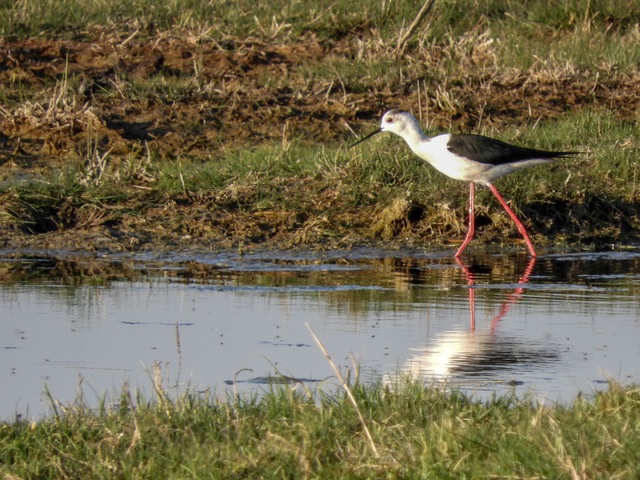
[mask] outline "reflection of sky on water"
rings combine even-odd
[[[485,377],[489,379],[506,371],[515,376],[519,370],[526,371],[537,368],[542,364],[547,364],[559,360],[558,347],[543,346],[536,342],[529,344],[525,339],[486,332],[462,331],[453,331],[441,334],[427,345],[410,349],[411,355],[405,364],[406,371],[415,378],[430,379],[446,381],[457,378],[471,380]]]
[[[500,393],[531,391],[541,399],[570,401],[580,391],[589,393],[611,378],[624,382],[637,382],[640,371],[640,336],[638,291],[640,255],[630,253],[541,256],[524,280],[529,261],[524,257],[486,256],[461,266],[445,255],[414,252],[394,252],[377,256],[347,252],[342,256],[332,251],[326,258],[288,254],[275,262],[264,256],[208,259],[213,269],[198,279],[184,273],[181,263],[144,265],[145,276],[97,282],[87,278],[38,280],[26,277],[19,281],[0,283],[2,318],[0,325],[0,418],[8,418],[16,411],[37,416],[48,410],[43,392],[46,386],[54,397],[68,404],[80,389],[93,405],[106,391],[114,400],[125,381],[151,396],[150,373],[153,362],[161,362],[168,389],[177,384],[224,394],[233,379],[241,392],[265,387],[250,381],[280,374],[335,384],[330,366],[315,345],[305,325],[308,321],[340,367],[353,369],[352,356],[359,363],[363,380],[372,381],[408,373],[429,383],[440,378],[481,398]],[[7,260],[0,268],[15,265]]]

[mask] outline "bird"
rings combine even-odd
[[[453,179],[470,182],[468,232],[454,256],[460,257],[475,235],[475,185],[480,184],[489,188],[512,220],[523,238],[531,256],[535,258],[537,254],[525,227],[493,184],[494,180],[507,174],[551,162],[559,158],[573,155],[579,152],[561,151],[548,151],[516,146],[500,140],[477,134],[456,134],[446,133],[431,137],[424,133],[417,119],[410,113],[395,108],[386,112],[382,118],[380,128],[367,135],[350,146],[354,147],[377,134],[384,132],[391,132],[403,138],[413,153],[445,175]]]

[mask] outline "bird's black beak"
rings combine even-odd
[[[382,130],[381,128],[372,132],[356,142],[349,146],[348,148],[352,148],[377,134],[382,132]]]

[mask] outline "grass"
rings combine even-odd
[[[77,161],[56,173],[6,187],[23,218],[31,218],[36,226],[34,231],[50,228],[51,221],[67,227],[82,227],[104,217],[109,206],[123,206],[118,215],[186,196],[193,204],[205,204],[213,212],[257,212],[264,211],[303,212],[312,217],[319,217],[331,211],[338,215],[354,212],[382,212],[402,201],[419,206],[421,219],[413,227],[418,233],[421,228],[443,225],[440,235],[445,235],[454,223],[463,231],[466,187],[439,174],[415,158],[398,139],[389,137],[366,143],[354,150],[334,149],[298,143],[260,146],[249,149],[229,149],[210,159],[183,158],[176,161],[131,156],[124,160],[110,160],[107,152],[94,151],[90,161]],[[587,196],[604,199],[600,217],[587,213],[572,218],[571,210],[565,215],[575,242],[577,232],[601,228],[614,208],[631,209],[638,203],[638,165],[634,123],[618,122],[612,112],[579,112],[556,121],[536,124],[531,128],[513,128],[502,131],[499,136],[506,140],[541,148],[582,150],[586,154],[560,161],[552,167],[536,169],[500,180],[498,185],[516,205],[535,205],[537,201],[551,203],[551,209],[579,209]],[[497,228],[512,229],[489,193],[481,189],[479,193],[479,213],[490,216]],[[542,224],[553,216],[538,203],[538,211],[525,212],[525,217],[537,218],[536,233],[554,235],[554,228]],[[58,218],[65,209],[72,209],[77,220]],[[394,237],[398,232],[391,228],[386,236]],[[629,229],[636,223],[628,213]],[[403,218],[409,213],[405,209],[396,213]],[[450,214],[456,215],[457,221],[451,221]],[[365,226],[363,235],[371,235]],[[91,218],[82,217],[90,211]]]
[[[498,186],[541,236],[536,241],[607,244],[637,240],[639,212],[637,178],[637,98],[640,2],[582,0],[517,2],[508,0],[438,1],[398,54],[398,45],[423,3],[407,0],[354,6],[347,2],[274,1],[265,3],[188,1],[40,2],[0,2],[0,35],[10,41],[63,42],[52,50],[28,47],[24,63],[45,59],[37,76],[16,68],[5,79],[0,121],[9,138],[3,159],[18,152],[18,169],[0,169],[0,219],[15,230],[27,233],[125,225],[129,214],[147,215],[150,224],[155,211],[174,204],[227,217],[244,211],[247,219],[270,212],[280,219],[303,212],[307,220],[269,225],[268,231],[290,231],[290,245],[298,243],[300,230],[316,219],[312,241],[351,239],[347,243],[412,237],[415,241],[436,242],[463,234],[466,188],[419,164],[398,139],[381,139],[347,151],[354,135],[374,127],[385,108],[400,107],[413,111],[432,134],[446,131],[480,133],[534,147],[584,152],[576,158],[500,180]],[[480,192],[480,214],[488,218],[487,238],[502,239],[514,232],[488,194]],[[90,51],[98,63],[83,68],[79,47],[100,44],[102,38],[112,41]],[[237,228],[230,235],[252,242],[269,240],[271,234],[248,234]],[[176,233],[194,229],[192,216],[188,226],[175,219],[170,229]],[[208,236],[214,229],[196,224],[197,235]]]
[[[190,391],[172,400],[161,389],[153,402],[130,393],[126,386],[115,404],[102,403],[96,411],[88,408],[82,399],[68,408],[56,407],[57,415],[38,422],[18,421],[0,424],[0,473],[7,478],[240,478],[489,478],[633,478],[638,475],[639,455],[640,395],[637,388],[613,386],[591,398],[580,397],[570,405],[542,406],[531,400],[503,397],[482,403],[457,392],[447,392],[406,381],[396,387],[351,385],[357,410],[341,391],[331,394],[275,385],[262,395],[246,397],[198,395]],[[365,435],[360,421],[364,421],[370,431],[375,451]]]

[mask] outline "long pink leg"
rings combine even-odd
[[[468,229],[467,234],[462,244],[457,251],[455,255],[456,258],[461,256],[461,255],[473,238],[475,233],[475,215],[474,211],[475,193],[475,185],[472,181],[470,184],[469,211],[468,212],[469,219],[468,220]]]
[[[516,225],[518,230],[523,237],[525,242],[532,257],[536,257],[537,255],[525,227],[508,205],[504,199],[497,190],[491,183],[487,183],[488,186]]]

